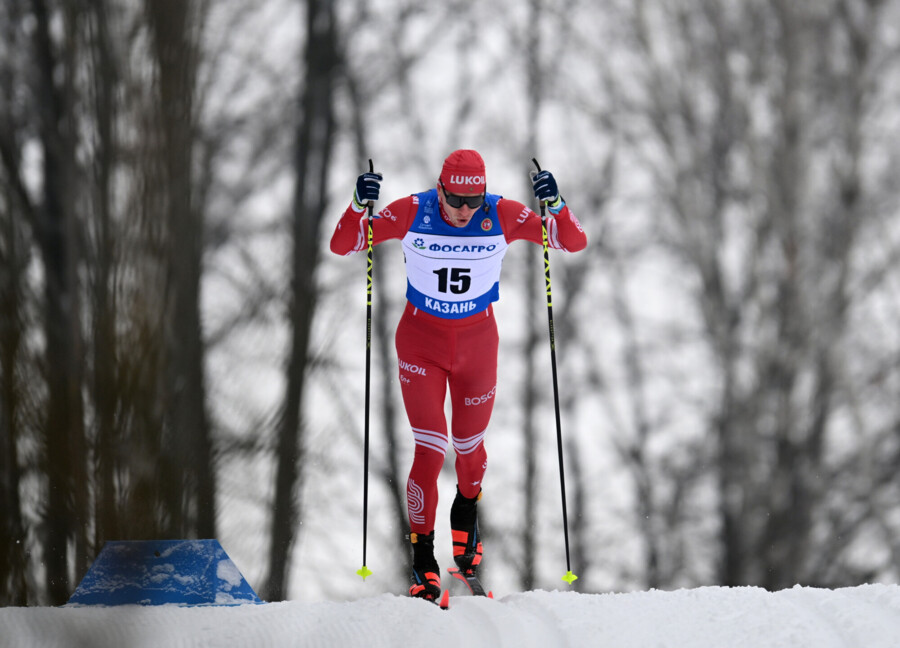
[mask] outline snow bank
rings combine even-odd
[[[783,647],[800,648],[895,648],[900,645],[900,585],[868,585],[853,588],[830,590],[798,587],[774,593],[757,588],[704,588],[666,592],[655,591],[623,594],[585,594],[539,591],[510,595],[493,600],[451,596],[451,609],[444,611],[429,603],[387,594],[350,602],[280,603],[223,608],[162,606],[35,608],[0,608],[0,648],[105,647],[277,646],[389,648],[418,645],[434,648],[601,646],[620,648]]]

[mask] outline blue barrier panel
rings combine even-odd
[[[67,605],[153,605],[172,604],[188,606],[224,606],[262,603],[217,540],[172,540],[168,541],[108,541],[69,600]]]

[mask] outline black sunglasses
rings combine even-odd
[[[476,196],[464,196],[448,193],[442,181],[441,182],[441,187],[448,205],[454,208],[461,208],[464,204],[474,210],[480,207],[484,201],[484,194]]]

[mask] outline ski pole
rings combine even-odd
[[[370,200],[367,205],[367,319],[364,411],[364,475],[363,498],[363,529],[362,566],[356,573],[364,579],[372,574],[366,564],[367,526],[369,455],[370,427],[369,423],[370,415],[371,356],[372,319],[373,235],[374,202]],[[373,160],[369,159],[369,172],[374,172]]]
[[[540,200],[540,212],[542,227],[542,238],[548,315],[550,348],[555,411],[562,507],[567,571],[562,579],[570,585],[578,578],[571,570],[565,482],[561,420],[559,397],[552,302],[547,219],[546,214],[546,201]],[[539,173],[542,169],[536,159],[531,158]]]

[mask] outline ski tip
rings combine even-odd
[[[367,567],[368,566],[364,565],[356,572],[364,580],[369,576],[373,574]]]
[[[567,571],[567,573],[561,579],[566,582],[571,586],[574,581],[578,579],[578,576],[571,571]]]
[[[440,608],[445,610],[449,608],[449,590],[444,590],[439,604]]]

